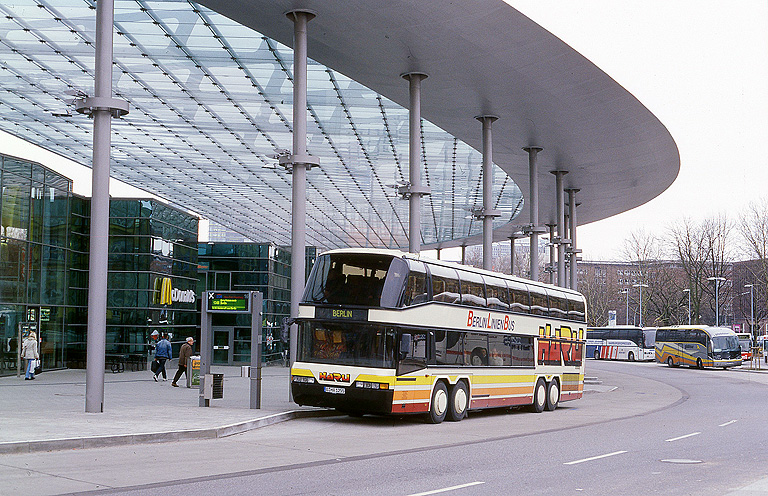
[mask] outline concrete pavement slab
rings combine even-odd
[[[289,369],[284,367],[264,367],[262,374],[262,409],[249,409],[249,379],[240,377],[240,367],[214,367],[212,372],[224,374],[224,399],[211,401],[211,407],[198,407],[198,388],[172,387],[170,381],[153,382],[150,371],[116,373],[105,375],[104,413],[85,413],[85,370],[50,371],[37,375],[33,382],[14,377],[0,377],[0,453],[14,453],[144,443],[224,437],[303,415],[322,413],[318,409],[302,408],[289,401],[288,393]]]

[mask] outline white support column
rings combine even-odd
[[[548,273],[549,277],[549,283],[553,285],[555,284],[556,250],[558,245],[556,241],[556,224],[547,224],[549,231],[549,264],[546,269]]]
[[[75,106],[78,112],[90,115],[94,119],[93,143],[92,188],[89,257],[89,274],[85,411],[89,413],[103,413],[104,398],[107,296],[109,214],[109,189],[111,145],[111,117],[119,117],[128,113],[128,103],[112,97],[113,32],[114,0],[99,0],[96,4],[96,28],[94,96],[76,101]]]
[[[530,280],[539,281],[539,255],[538,250],[539,238],[539,234],[546,231],[539,226],[539,217],[538,213],[539,209],[538,174],[536,162],[537,154],[544,149],[538,146],[531,146],[522,148],[529,154],[529,168],[530,224],[527,230],[530,236]]]
[[[564,200],[563,177],[568,171],[550,171],[555,175],[556,181],[556,200],[557,222],[557,255],[557,285],[564,288],[566,284],[565,257],[565,249],[568,241],[565,233]]]
[[[492,198],[493,189],[492,158],[492,123],[499,118],[493,115],[483,115],[476,117],[482,124],[483,161],[482,165],[483,175],[483,206],[481,210],[475,214],[478,219],[482,218],[483,224],[483,268],[486,270],[492,270],[492,262],[493,218],[500,216],[500,212],[493,209]]]
[[[515,243],[516,237],[514,234],[510,236],[510,275],[514,275],[515,261]]]
[[[569,248],[570,258],[570,288],[574,290],[578,291],[577,274],[577,263],[579,259],[579,255],[582,250],[578,249],[577,240],[577,212],[576,193],[580,190],[575,188],[567,189],[569,202],[570,222],[570,236],[571,244]]]
[[[409,82],[410,107],[409,112],[409,183],[406,188],[400,189],[404,197],[409,199],[409,253],[419,253],[421,245],[421,196],[429,193],[429,189],[422,187],[421,178],[421,138],[420,134],[421,126],[420,104],[421,82],[428,75],[417,72],[411,72],[400,75]]]
[[[292,215],[291,248],[291,298],[290,315],[293,320],[298,316],[299,303],[305,286],[306,205],[306,171],[319,163],[318,159],[309,155],[306,146],[307,122],[307,23],[316,16],[314,12],[306,10],[294,10],[286,13],[287,17],[294,23],[293,110],[293,152],[291,156],[281,157],[280,164],[286,167],[292,174]],[[290,328],[290,364],[296,361],[298,332],[297,325],[293,323]]]

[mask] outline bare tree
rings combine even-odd
[[[584,296],[586,300],[587,310],[587,325],[591,327],[607,326],[609,322],[608,312],[617,308],[618,302],[618,293],[615,278],[606,278],[604,274],[597,273],[598,271],[591,270],[586,272],[580,280],[579,290]]]
[[[670,228],[670,236],[677,253],[677,257],[687,277],[687,285],[690,290],[692,323],[700,323],[702,318],[714,321],[716,287],[721,307],[732,297],[730,285],[708,280],[708,278],[727,278],[730,272],[733,255],[731,240],[732,223],[725,217],[721,215],[706,219],[697,223],[686,217]]]
[[[754,317],[758,323],[766,317],[765,295],[768,295],[768,198],[763,198],[750,204],[744,212],[739,216],[738,227],[744,243],[744,252],[748,259],[755,260],[747,265],[748,277],[744,278],[753,284],[754,310]]]
[[[668,255],[663,250],[664,242],[658,236],[640,229],[631,233],[624,245],[624,255],[627,261],[636,266],[640,275],[639,284],[647,285],[642,292],[643,323],[647,325],[668,325],[677,323],[680,304],[681,287],[675,275],[675,262],[668,261]]]

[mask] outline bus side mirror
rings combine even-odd
[[[404,359],[410,354],[412,345],[412,338],[411,334],[405,333],[401,335],[399,349],[399,354],[400,360]]]

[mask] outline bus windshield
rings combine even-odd
[[[644,348],[654,348],[655,346],[656,330],[643,330],[643,337],[644,345],[643,343]]]
[[[394,368],[394,357],[395,333],[394,329],[378,325],[367,325],[343,323],[326,323],[314,321],[300,323],[299,334],[299,361],[356,366],[388,368]]]
[[[730,336],[714,336],[710,339],[712,339],[713,352],[719,352],[733,350],[741,350],[736,336],[732,335]]]
[[[396,308],[408,273],[408,266],[403,260],[390,255],[350,253],[337,253],[318,257],[307,285],[303,298],[304,303],[322,303],[344,305],[357,305],[369,307],[377,307]]]

